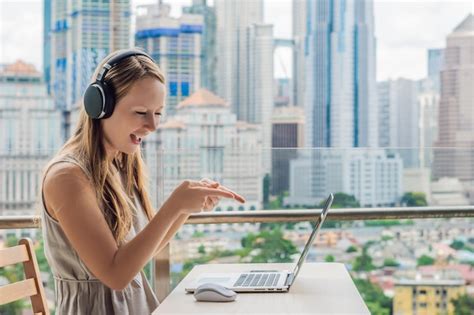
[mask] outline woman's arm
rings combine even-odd
[[[175,235],[177,232],[186,221],[189,217],[189,215],[185,214],[181,214],[173,223],[166,234],[166,235],[163,240],[159,245],[155,253],[154,252],[154,256],[158,254],[161,250],[163,250],[170,241]]]
[[[204,188],[192,182],[183,182],[173,193],[143,230],[138,233],[133,239],[119,248],[97,202],[94,189],[80,168],[69,163],[58,163],[51,167],[44,181],[44,195],[48,210],[53,212],[65,234],[81,259],[93,274],[106,285],[112,289],[119,290],[124,288],[152,257],[167,235],[171,235],[171,228],[181,215],[200,211],[207,194],[216,195],[229,198],[233,197],[231,193],[216,189]]]
[[[189,214],[181,214],[178,218],[173,224],[166,235],[164,239],[160,244],[157,251],[155,255],[159,253],[162,249],[166,247],[166,246],[189,217]],[[242,203],[245,203],[245,199],[243,197],[232,191],[226,187],[222,186],[217,182],[205,178],[200,181],[205,187],[218,188],[230,192],[234,195],[234,199]],[[221,199],[218,197],[208,197],[203,208],[204,211],[210,211],[215,208]]]

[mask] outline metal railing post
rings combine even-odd
[[[167,297],[170,292],[171,279],[170,276],[170,244],[169,244],[154,257],[154,274],[153,279],[154,283],[155,293],[160,303]]]

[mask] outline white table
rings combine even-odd
[[[203,302],[197,302],[192,295],[185,293],[185,287],[200,274],[206,272],[214,273],[247,271],[253,269],[292,270],[294,264],[210,264],[196,266],[181,282],[151,315],[166,314],[339,314],[350,314],[371,315],[354,284],[344,265],[340,263],[305,263],[289,292],[285,293],[240,293],[234,302],[221,303]]]

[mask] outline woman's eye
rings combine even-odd
[[[146,112],[138,112],[137,110],[136,114],[141,115],[146,115]]]
[[[163,114],[159,113],[155,113],[155,115],[161,116]]]

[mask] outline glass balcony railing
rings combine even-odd
[[[153,150],[149,144],[143,152],[149,169],[150,191],[154,203],[157,208],[182,180],[208,178],[218,181],[246,197],[247,203],[243,205],[223,199],[214,211],[191,216],[172,241],[145,270],[160,300],[164,299],[171,290],[195,264],[241,262],[290,262],[297,258],[308,236],[312,221],[319,214],[321,202],[330,192],[336,195],[334,205],[328,216],[327,221],[308,257],[308,261],[335,261],[345,263],[367,303],[378,303],[384,307],[395,302],[397,281],[426,270],[426,266],[472,266],[474,262],[474,206],[472,185],[474,177],[474,153],[472,149],[445,148],[317,149],[296,148],[264,150],[253,148],[234,150],[211,146],[193,150]],[[49,268],[41,252],[40,220],[38,216],[37,199],[42,169],[52,155],[37,157],[3,153],[0,157],[0,232],[5,244],[26,235],[37,241],[40,264],[51,300],[53,288],[48,280]],[[368,282],[380,292],[378,301],[369,300],[373,295],[364,295]],[[468,289],[474,284],[465,282]]]

